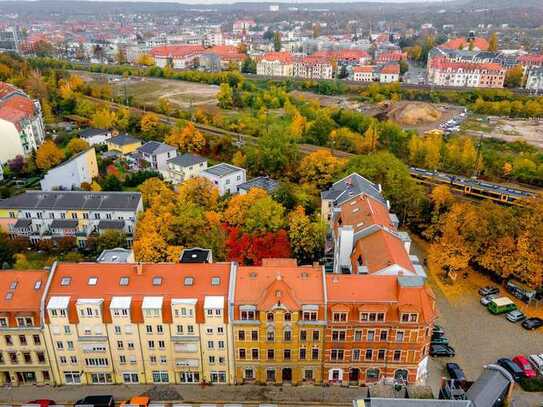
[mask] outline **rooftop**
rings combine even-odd
[[[225,163],[221,163],[214,166],[207,168],[207,169],[203,171],[219,177],[222,177],[235,173],[239,171],[246,171],[242,168],[238,167]]]
[[[200,163],[207,162],[207,158],[202,157],[198,155],[189,153],[185,153],[181,155],[168,160],[168,163],[179,166],[184,168],[192,166]]]
[[[89,210],[123,210],[136,211],[141,201],[141,193],[137,192],[99,192],[77,191],[53,191],[49,192],[37,191],[26,191],[25,193],[11,197],[6,199],[0,200],[0,208],[5,209],[29,209],[68,210],[72,209]]]
[[[0,270],[0,309],[4,312],[39,312],[40,301],[48,276],[47,270],[26,270],[22,271],[14,270]]]
[[[79,137],[84,138],[88,138],[99,135],[104,135],[109,133],[109,130],[97,128],[88,128],[83,130],[79,133]]]
[[[386,202],[380,191],[380,187],[360,175],[356,173],[354,173],[334,183],[328,190],[321,192],[321,199],[333,200],[335,205],[339,205],[348,200],[363,193],[365,193],[377,200],[385,204]]]
[[[126,134],[122,134],[111,138],[107,141],[110,143],[119,146],[128,145],[141,142],[140,139],[137,138]]]
[[[259,188],[264,190],[270,193],[274,192],[279,186],[279,182],[272,179],[266,176],[261,176],[252,179],[238,186],[238,190],[243,190],[248,191],[253,188]]]
[[[161,154],[173,151],[176,151],[176,149],[168,144],[162,143],[155,141],[150,141],[138,148],[139,152],[147,154]]]
[[[114,249],[110,249],[102,251],[102,252],[97,259],[97,262],[102,263],[127,263],[134,260],[134,255],[133,250],[126,249],[122,248],[116,248]]]

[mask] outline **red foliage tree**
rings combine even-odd
[[[291,257],[291,248],[287,232],[282,229],[274,233],[270,232],[256,236],[241,232],[237,227],[230,227],[228,230],[228,237],[226,242],[227,256],[228,260],[237,262],[246,265],[261,265],[264,258],[287,258]]]

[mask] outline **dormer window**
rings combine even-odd
[[[122,286],[128,286],[129,282],[129,277],[121,277],[119,281],[119,285]]]
[[[34,287],[35,290],[39,290],[41,288],[42,282],[43,281],[39,280],[35,282]]]
[[[241,320],[255,320],[255,311],[241,311]]]
[[[18,282],[16,281],[12,281],[10,284],[10,290],[15,290],[17,288]]]
[[[184,285],[187,286],[192,286],[194,283],[194,278],[192,277],[185,277],[184,280]]]
[[[71,277],[62,277],[60,283],[61,286],[69,286],[71,283]]]
[[[156,277],[153,277],[152,281],[152,285],[155,286],[160,286],[162,283],[162,277],[158,276],[154,276]]]
[[[211,281],[211,285],[213,286],[217,286],[220,285],[220,278],[218,277],[212,277]]]
[[[89,277],[88,281],[88,285],[91,286],[96,286],[97,284],[97,277]]]
[[[13,292],[7,292],[5,295],[5,299],[7,300],[11,300],[13,297]]]

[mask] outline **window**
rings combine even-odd
[[[165,347],[165,341],[163,340],[159,340],[158,343],[158,348],[160,349],[164,349]]]
[[[34,286],[34,290],[39,290],[41,288],[42,282],[39,280],[35,282]]]
[[[0,327],[4,328],[8,326],[7,319],[8,318],[0,318]]]
[[[23,357],[24,363],[26,363],[28,364],[32,362],[31,356],[29,352],[23,352]]]
[[[400,361],[401,359],[401,350],[395,350],[393,356],[393,360],[396,361]]]
[[[291,350],[289,349],[285,349],[283,353],[284,353],[283,358],[285,360],[290,360],[291,358]]]
[[[300,340],[302,341],[306,341],[307,339],[307,332],[305,330],[301,330],[300,333]]]
[[[210,364],[214,364],[215,362],[215,356],[209,356],[209,358],[208,359]]]
[[[160,362],[161,364],[165,364],[167,363],[167,359],[166,356],[162,355],[160,357]]]
[[[333,315],[333,321],[336,322],[345,322],[347,319],[347,313],[345,312],[334,312]]]
[[[162,283],[162,277],[158,276],[156,276],[152,278],[152,285],[155,286],[160,286]]]
[[[224,342],[223,340],[219,340],[218,343],[218,348],[220,349],[224,349]]]
[[[244,360],[246,359],[246,350],[242,348],[240,348],[239,351],[239,359]]]
[[[64,375],[65,379],[64,379],[67,384],[80,384],[81,382],[80,372],[66,372],[65,370]]]
[[[36,355],[39,363],[45,363],[45,356],[44,352],[36,352]]]
[[[378,360],[383,361],[381,360],[385,360],[386,354],[386,350],[382,349],[381,348],[378,352]]]
[[[168,383],[169,381],[168,372],[162,371],[153,371],[152,374],[153,382],[156,383]]]
[[[32,336],[34,345],[39,345],[37,346],[41,345],[41,339],[39,335],[36,334]]]
[[[162,325],[158,325],[156,326],[157,330],[158,335],[159,334],[163,334],[164,330],[163,331],[163,327]]]
[[[241,330],[239,331],[238,332],[238,340],[243,341],[245,340],[245,331]]]
[[[122,286],[128,286],[129,282],[129,277],[121,277],[119,281],[119,285]]]
[[[274,340],[274,331],[271,330],[267,332],[267,341],[273,342]]]
[[[258,360],[259,358],[259,353],[258,349],[252,349],[251,353],[252,355],[252,359],[254,360]]]
[[[193,334],[194,332],[194,327],[191,325],[187,325],[187,331],[189,334]]]
[[[404,336],[404,332],[401,331],[397,331],[396,334],[396,342],[403,342]]]
[[[307,370],[304,370],[304,380],[308,381],[312,381],[313,379],[313,370],[309,369],[305,369]]]
[[[146,325],[146,332],[147,334],[151,334],[153,332],[152,325]]]
[[[372,349],[367,349],[365,355],[365,359],[368,360],[372,360],[373,354],[373,353]]]
[[[388,333],[389,332],[385,330],[381,330],[380,333],[380,340],[382,341],[386,341],[387,339]]]
[[[340,349],[332,349],[331,352],[331,360],[343,360],[344,354],[344,350]]]
[[[241,320],[255,320],[255,311],[241,311]]]
[[[354,341],[361,341],[362,339],[362,331],[360,330],[356,330],[354,333]]]
[[[73,341],[67,341],[66,344],[68,350],[72,350],[74,349],[74,345]]]
[[[299,359],[301,360],[305,360],[306,358],[306,349],[304,348],[300,348],[299,353]]]
[[[370,329],[367,333],[367,341],[374,341],[375,333],[375,331],[371,330]]]
[[[214,342],[212,341],[208,341],[207,345],[208,349],[213,349],[214,347]]]
[[[286,342],[291,341],[291,331],[289,330],[285,330],[283,333],[283,340]]]
[[[115,324],[114,329],[115,334],[120,335],[121,333],[121,327],[117,325],[116,326]]]
[[[124,345],[123,341],[117,341],[117,349],[121,350],[124,349]]]
[[[267,314],[267,321],[269,322],[273,322],[274,320],[274,314],[270,312],[268,313]]]
[[[313,348],[312,351],[312,360],[318,360],[319,356],[319,349],[317,348]]]
[[[177,334],[183,334],[183,326],[181,325],[177,325],[176,328]]]
[[[77,357],[75,356],[70,356],[70,363],[73,364],[77,364]]]
[[[251,333],[251,340],[254,341],[258,341],[258,332],[257,330],[253,330]]]
[[[409,322],[417,322],[418,318],[418,314],[414,313],[410,313],[412,314],[409,314]]]
[[[319,341],[320,335],[319,331],[318,330],[314,330],[313,333],[312,338],[313,336],[313,341]]]
[[[346,332],[343,330],[333,330],[332,333],[332,340],[335,341],[345,341],[346,337]]]
[[[27,344],[27,340],[25,335],[19,335],[19,341],[21,346],[26,346]]]
[[[17,325],[20,327],[29,327],[33,326],[33,319],[30,317],[17,317]]]
[[[156,356],[152,355],[154,356],[150,356],[150,363],[155,364],[157,363],[157,359]]]
[[[206,330],[207,334],[213,334],[213,328],[207,328]]]
[[[267,352],[267,359],[269,360],[273,360],[274,358],[274,349],[268,349]]]
[[[64,348],[63,342],[59,341],[57,341],[56,344],[58,350],[63,350]]]
[[[126,356],[124,355],[120,355],[119,358],[119,363],[122,364],[126,364]]]
[[[184,285],[187,286],[192,286],[194,283],[194,278],[192,277],[185,277],[184,280]]]
[[[359,361],[360,359],[360,349],[353,349],[352,354],[352,360],[355,361]]]
[[[304,311],[303,314],[303,320],[308,321],[316,321],[317,319],[317,312],[315,311]]]
[[[62,277],[60,284],[62,286],[66,286],[70,285],[71,281],[71,277]]]
[[[91,286],[96,286],[97,284],[97,277],[89,277],[88,281],[88,285]]]
[[[64,356],[60,356],[59,360],[60,364],[66,364],[67,362],[67,358]]]
[[[211,372],[211,382],[214,383],[225,383],[226,381],[226,372],[222,371],[218,371],[214,372]]]
[[[284,314],[284,320],[287,321],[291,321],[291,313],[288,313],[288,312]]]
[[[211,281],[211,285],[213,286],[217,286],[220,285],[220,277],[212,277]]]
[[[150,349],[154,349],[155,347],[154,341],[153,340],[149,340],[148,343],[148,348]]]

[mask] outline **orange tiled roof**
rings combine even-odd
[[[26,311],[39,313],[41,297],[43,292],[48,275],[48,272],[44,270],[27,270],[23,271],[13,270],[2,270],[0,273],[0,312],[17,312]],[[10,296],[6,293],[12,293]]]
[[[235,305],[256,305],[258,309],[265,310],[269,309],[279,301],[291,310],[299,310],[302,304],[322,305],[324,301],[324,293],[321,267],[299,267],[287,260],[282,259],[278,261],[263,261],[263,266],[258,267],[240,266],[237,271],[235,293]]]
[[[195,55],[204,51],[203,47],[199,45],[167,45],[165,46],[161,46],[151,49],[150,54],[155,57],[165,57],[180,58]]]
[[[543,54],[526,54],[528,55],[523,55],[518,58],[519,63],[523,64],[524,65],[543,65]]]
[[[452,39],[439,46],[443,48],[454,49],[458,49],[462,48],[467,49],[469,48],[469,42],[466,38],[461,37]],[[474,47],[480,50],[488,50],[489,46],[489,42],[484,38],[480,37],[476,37],[473,41]]]
[[[465,71],[480,71],[484,70],[492,72],[505,73],[505,68],[497,63],[476,63],[460,62],[450,61],[445,58],[434,58],[430,60],[430,67],[432,68],[444,70],[449,69],[454,71],[461,69]]]
[[[20,121],[26,118],[31,118],[35,113],[35,109],[33,101],[29,98],[16,93],[17,89],[9,86],[0,86],[0,95],[4,99],[0,101],[0,118],[18,125]]]
[[[279,61],[284,64],[292,64],[294,60],[294,59],[293,55],[289,52],[267,52],[269,53],[265,53],[262,59],[266,61]]]
[[[341,225],[352,225],[355,232],[375,224],[381,225],[390,228],[394,227],[391,221],[388,209],[386,207],[383,203],[367,195],[363,194],[344,202],[340,207],[340,213],[335,222],[335,228],[339,227],[339,219],[341,219]]]
[[[230,263],[198,264],[140,264],[66,263],[60,263],[57,268],[48,293],[48,299],[53,296],[70,296],[69,316],[73,321],[77,321],[77,314],[75,310],[75,303],[78,298],[104,298],[104,318],[106,322],[110,321],[109,304],[113,296],[132,296],[131,315],[134,322],[142,322],[141,306],[144,296],[163,296],[163,319],[167,322],[171,321],[171,298],[197,298],[196,317],[198,322],[204,322],[203,303],[206,296],[225,296],[225,318],[227,317],[226,306],[228,291],[230,268]],[[62,277],[70,277],[72,282],[67,286],[61,286]],[[120,286],[120,277],[128,277],[129,281],[127,286]],[[193,277],[193,285],[185,286],[184,281],[185,277]],[[97,277],[97,283],[91,287],[88,283],[89,277]],[[211,281],[212,277],[219,277],[221,282],[217,285],[212,285]],[[155,277],[161,277],[161,285],[152,285]]]
[[[375,66],[373,65],[364,65],[362,66],[357,66],[353,67],[353,72],[356,73],[372,73],[375,68]]]
[[[387,64],[389,65],[385,65],[381,70],[381,73],[384,74],[399,74],[400,72],[400,68],[399,64]]]

